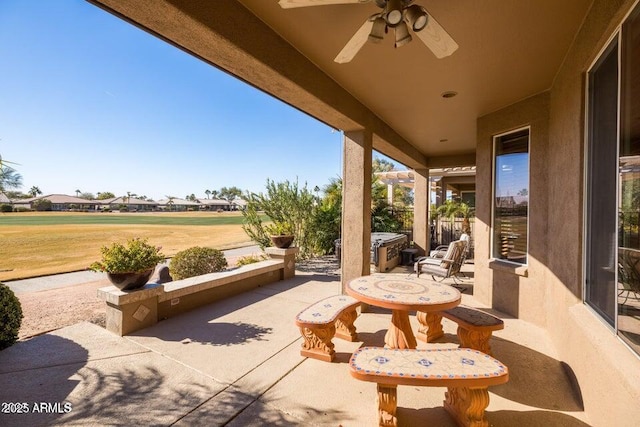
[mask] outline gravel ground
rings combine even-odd
[[[98,288],[111,285],[106,279],[82,284],[36,292],[30,292],[17,295],[21,303],[24,316],[19,334],[19,339],[24,339],[74,324],[83,321],[88,321],[104,327],[105,323],[105,314],[104,303],[96,297]],[[339,266],[334,256],[326,256],[303,262],[298,265],[299,271],[311,271],[334,276],[339,276]],[[227,257],[230,266],[234,265],[238,257]]]

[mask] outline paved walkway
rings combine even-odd
[[[106,274],[87,270],[40,277],[2,282],[13,290],[16,295],[24,293],[41,291],[97,281],[106,279]],[[258,246],[252,245],[223,251],[227,259],[235,258],[243,256],[262,253]]]
[[[295,314],[311,303],[340,291],[338,276],[300,270],[295,278],[265,286],[192,311],[126,337],[118,337],[93,324],[84,322],[24,341],[0,352],[0,402],[21,402],[5,413],[0,412],[0,425],[15,426],[84,425],[233,426],[360,426],[377,425],[375,384],[355,380],[348,373],[347,362],[352,352],[362,345],[384,345],[384,336],[390,320],[389,312],[381,309],[362,314],[356,321],[360,342],[334,340],[337,359],[333,364],[300,357],[301,338],[294,322]],[[523,426],[560,425],[572,427],[588,426],[586,417],[572,391],[571,384],[545,330],[499,313],[505,321],[505,330],[495,332],[492,344],[494,355],[510,368],[510,383],[491,388],[487,419],[492,426]],[[400,387],[398,393],[400,426],[431,425],[445,427],[456,426],[442,407],[445,388]],[[419,343],[419,348],[456,347],[455,324],[444,319],[445,336],[436,344]],[[463,295],[463,304],[479,306],[469,295]],[[417,327],[415,316],[410,316],[414,331]]]

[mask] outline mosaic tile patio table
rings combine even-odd
[[[348,283],[346,290],[348,294],[362,302],[392,310],[392,316],[391,323],[385,337],[385,343],[389,348],[408,349],[414,349],[418,346],[409,321],[409,311],[416,311],[426,314],[438,312],[452,308],[460,304],[461,293],[453,287],[413,276],[386,274],[373,274],[354,279]]]

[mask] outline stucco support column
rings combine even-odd
[[[343,292],[348,282],[357,277],[370,274],[371,217],[372,139],[372,133],[366,129],[361,131],[345,131],[343,145],[343,169],[342,214],[341,257],[341,280]]]
[[[429,216],[429,201],[430,197],[429,174],[429,169],[419,169],[414,171],[414,212],[413,233],[414,247],[419,250],[419,256],[428,253],[430,240]]]

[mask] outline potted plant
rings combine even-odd
[[[134,238],[127,241],[126,245],[121,243],[114,242],[109,246],[105,246],[101,247],[102,260],[91,264],[89,268],[97,272],[106,272],[111,283],[122,290],[131,290],[143,287],[151,277],[155,269],[156,265],[164,261],[165,257],[160,251],[160,247],[154,246],[149,244],[146,239]]]
[[[274,246],[278,248],[286,248],[290,247],[293,242],[294,238],[293,231],[293,227],[289,224],[281,222],[274,222],[274,223],[270,225],[265,227],[265,231],[270,235],[270,238]]]

